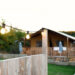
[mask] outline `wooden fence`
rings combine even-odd
[[[27,56],[26,54],[0,54],[0,59],[7,59],[20,57]]]
[[[0,60],[0,75],[47,75],[46,70],[47,64],[45,60],[46,58],[45,54],[40,54],[38,55],[25,56],[21,57],[15,58],[3,60]]]

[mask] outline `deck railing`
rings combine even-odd
[[[75,57],[75,47],[70,47],[72,48],[68,48],[70,49],[68,53],[70,57]]]
[[[69,49],[67,53],[67,50],[62,52],[61,55],[58,51],[57,49],[57,51],[53,50],[53,48],[52,47],[48,47],[48,55],[51,56],[67,56],[68,53],[68,56],[75,56],[75,47],[67,48]],[[29,55],[40,54],[42,53],[42,47],[33,47],[29,48],[23,48],[23,53],[25,53]]]
[[[33,47],[29,48],[23,48],[23,53],[30,55],[41,54],[42,52],[42,48],[40,47]]]

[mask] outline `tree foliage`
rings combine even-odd
[[[64,31],[62,32],[70,35],[74,37],[75,37],[75,31],[70,31],[66,32]]]
[[[23,32],[19,30],[17,30],[13,28],[11,28],[9,33],[3,34],[0,33],[0,52],[14,53],[19,53],[19,51],[18,47],[19,49],[18,45],[19,41],[23,41],[21,39],[25,37],[25,32]],[[1,29],[1,28],[0,27],[0,29]]]

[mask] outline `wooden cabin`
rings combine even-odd
[[[75,37],[73,37],[67,34],[60,32],[55,31],[50,29],[43,28],[41,29],[40,30],[36,32],[31,35],[30,44],[31,44],[30,48],[26,51],[26,53],[31,54],[37,54],[42,52],[42,35],[45,35],[43,32],[44,29],[48,30],[48,55],[51,56],[60,56],[59,49],[59,42],[61,41],[63,46],[63,50],[61,54],[61,56],[75,56]]]

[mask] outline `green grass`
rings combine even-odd
[[[48,64],[48,75],[74,75],[75,71],[75,66],[60,66],[52,64]]]
[[[0,58],[0,60],[4,60],[4,58]]]

